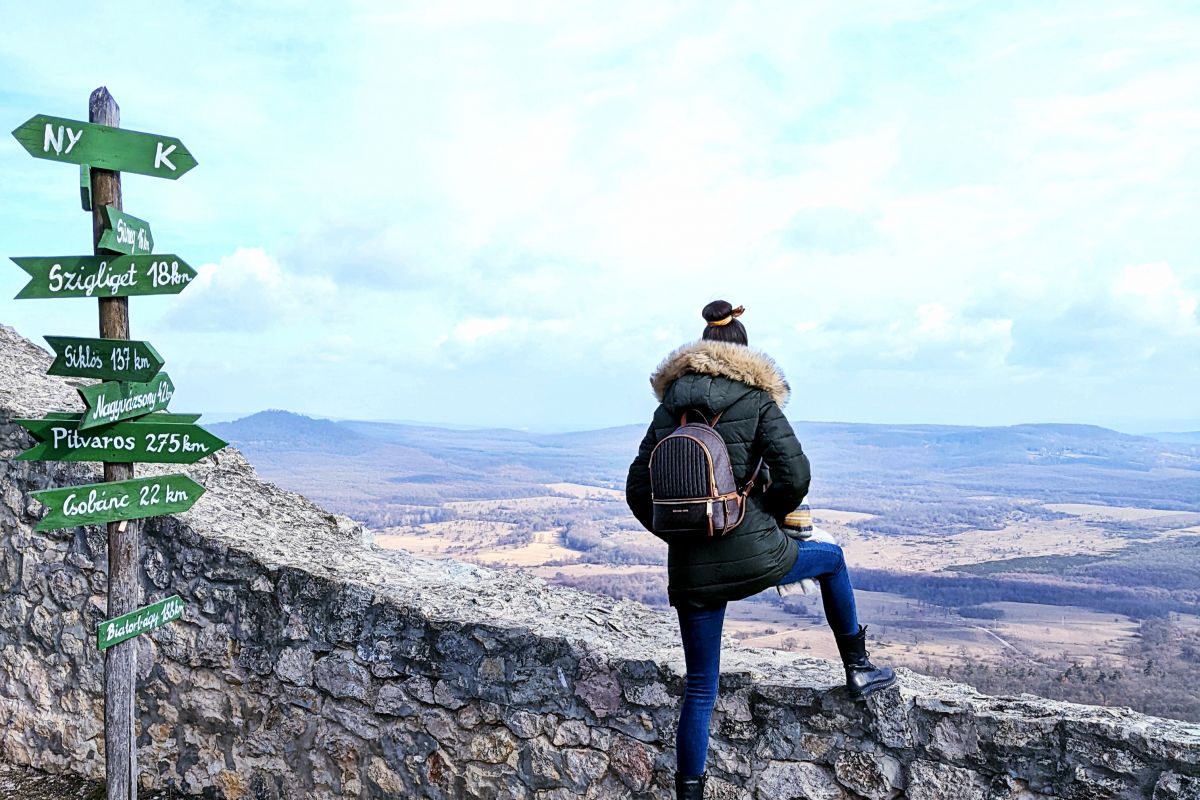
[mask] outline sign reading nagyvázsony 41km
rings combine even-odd
[[[129,172],[171,179],[178,178],[196,165],[196,160],[179,139],[46,115],[36,115],[11,132],[28,153],[38,158],[77,164],[86,164],[96,168],[120,172]]]
[[[205,491],[204,487],[185,475],[173,474],[131,480],[93,484],[31,492],[32,496],[48,508],[47,514],[35,529],[41,531],[186,512]]]
[[[137,256],[124,255],[120,256],[12,257],[13,261],[31,276],[30,282],[17,294],[15,299],[81,298],[98,298],[174,294],[182,292],[196,276],[196,271],[176,255],[155,255]]]
[[[88,409],[78,427],[80,431],[123,420],[137,418],[153,412],[166,409],[174,393],[174,384],[165,372],[161,372],[150,381],[145,383],[127,382],[108,382],[78,389]]]
[[[130,613],[101,623],[97,630],[97,645],[102,651],[127,639],[152,630],[179,619],[184,609],[184,604],[179,596],[173,596]]]
[[[47,336],[44,338],[57,355],[46,374],[67,377],[93,378],[107,380],[145,382],[151,380],[161,370],[164,360],[148,342],[132,340]]]
[[[127,255],[147,255],[153,251],[153,237],[148,222],[132,216],[110,206],[105,206],[104,209],[109,225],[103,232],[98,246],[103,249]]]
[[[115,423],[99,429],[79,431],[77,421],[53,419],[13,421],[30,431],[40,443],[14,457],[19,460],[81,461],[100,461],[112,463],[193,463],[225,447],[227,443],[194,424],[158,422],[150,418]]]

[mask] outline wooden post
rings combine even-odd
[[[137,800],[136,705],[137,636],[108,648],[105,652],[105,743],[107,800]],[[108,544],[108,617],[113,618],[134,612],[141,604],[139,575],[140,555],[140,523],[132,521],[107,524]],[[92,216],[95,254],[101,255],[100,241],[108,223],[104,210],[106,205],[122,210],[121,173],[92,168],[91,172]],[[130,332],[127,297],[99,299],[99,336],[104,338],[129,340]],[[105,86],[92,92],[89,104],[89,122],[114,127],[121,125],[119,107]],[[104,462],[104,481],[130,480],[133,476],[133,464]]]

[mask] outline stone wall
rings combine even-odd
[[[209,491],[190,513],[151,522],[144,531],[144,589],[147,602],[178,592],[188,604],[182,620],[140,638],[141,784],[215,798],[670,798],[674,727],[682,681],[681,656],[672,617],[645,607],[545,585],[530,576],[378,550],[361,528],[258,479],[240,454],[228,450],[188,470]],[[1200,727],[1113,710],[1022,698],[985,698],[966,687],[903,672],[901,685],[859,705],[848,700],[835,664],[782,653],[741,648],[728,644],[710,759],[710,798],[908,798],[912,800],[1200,798]],[[99,528],[33,534],[40,512],[28,491],[98,479],[92,466],[11,461],[30,440],[10,419],[78,407],[67,382],[43,376],[49,357],[0,325],[0,761],[100,779],[103,768],[101,662],[93,632],[105,615],[105,542]]]

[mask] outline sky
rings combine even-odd
[[[786,412],[795,420],[1003,425],[1031,422],[1087,422],[1135,432],[1200,428],[1200,9],[1186,2],[719,2],[190,3],[12,4],[0,44],[0,116],[11,130],[36,113],[85,119],[89,92],[106,84],[122,107],[122,127],[180,137],[200,164],[177,181],[125,175],[124,210],[151,222],[158,252],[179,254],[200,276],[182,295],[132,300],[132,331],[165,356],[180,411],[248,412],[277,407],[319,416],[565,430],[646,422],[655,404],[646,378],[663,356],[702,333],[701,307],[718,297],[744,306],[751,343],[777,360],[795,390]],[[79,206],[75,167],[30,158],[12,137],[0,139],[0,244],[10,256],[90,254],[90,222]],[[0,320],[36,341],[43,335],[97,335],[94,300],[0,300]],[[0,271],[0,298],[14,297],[26,278],[12,263]]]

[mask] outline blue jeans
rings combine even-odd
[[[677,771],[682,775],[695,776],[704,773],[708,746],[710,721],[718,689],[721,637],[726,603],[702,610],[677,609],[687,672],[684,695],[677,732]],[[780,585],[796,582],[804,578],[814,578],[819,582],[827,621],[835,634],[855,634],[859,630],[852,588],[841,547],[823,542],[800,541],[798,557],[792,569],[779,581]]]

